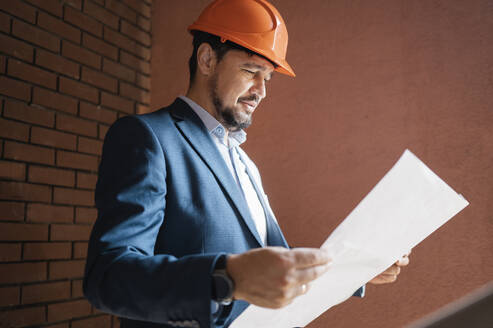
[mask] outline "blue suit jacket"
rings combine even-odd
[[[211,315],[211,274],[218,256],[223,253],[241,253],[262,245],[247,205],[240,190],[201,120],[184,101],[177,99],[171,106],[150,114],[131,116],[120,119],[110,128],[105,139],[96,192],[96,205],[99,214],[90,238],[84,285],[84,294],[97,308],[123,317],[121,327],[193,327],[228,326],[247,306],[247,302],[235,301],[233,306],[223,309],[219,318]],[[287,247],[286,241],[276,224],[268,229],[268,244]]]

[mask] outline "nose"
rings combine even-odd
[[[263,77],[261,76],[256,76],[256,79],[255,77],[254,82],[250,90],[254,93],[259,97],[259,101],[266,97],[266,92],[265,81]]]

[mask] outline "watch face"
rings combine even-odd
[[[232,301],[233,288],[233,284],[231,280],[225,273],[219,272],[215,272],[213,275],[213,279],[215,295],[215,300],[219,302],[228,304]]]

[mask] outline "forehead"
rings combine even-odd
[[[228,64],[232,65],[249,67],[250,68],[255,68],[262,71],[266,73],[271,73],[274,71],[274,67],[271,62],[257,55],[251,55],[244,51],[234,49],[227,52],[223,58],[223,61],[227,61]]]

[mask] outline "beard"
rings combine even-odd
[[[236,131],[247,128],[251,125],[252,121],[251,115],[242,112],[238,110],[231,106],[225,106],[221,98],[219,97],[217,89],[217,76],[213,76],[210,82],[210,90],[211,96],[216,113],[216,117],[220,123],[224,125],[228,130],[232,131]],[[252,97],[247,97],[241,98],[238,100],[257,100],[257,98],[254,94]]]

